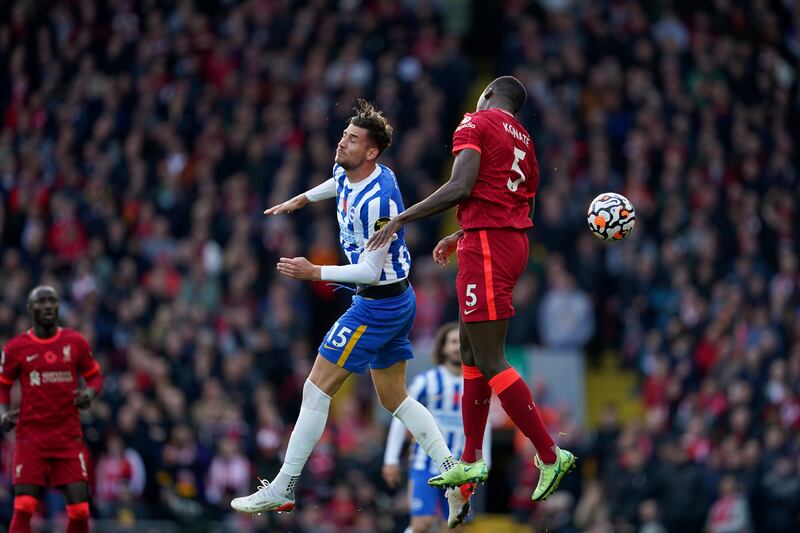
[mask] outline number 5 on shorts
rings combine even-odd
[[[477,296],[474,292],[474,290],[477,286],[477,284],[466,284],[466,296],[465,305],[468,307],[474,307],[477,303]],[[464,314],[467,315],[476,310],[474,308],[469,310],[464,310]]]

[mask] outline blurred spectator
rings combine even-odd
[[[560,349],[581,349],[592,337],[594,330],[594,316],[590,300],[587,294],[576,286],[574,279],[564,268],[560,261],[554,259],[548,265],[548,279],[550,287],[544,294],[539,312],[539,334],[545,346]]]
[[[141,457],[135,449],[126,448],[122,439],[117,435],[111,435],[106,442],[107,451],[98,459],[95,469],[95,501],[98,507],[98,513],[102,516],[111,517],[119,514],[119,508],[132,498],[140,497],[145,487],[146,475],[146,469]]]
[[[718,498],[712,505],[707,517],[706,526],[707,533],[749,533],[752,529],[749,508],[747,500],[741,492],[736,479],[732,476],[726,476],[720,481]]]

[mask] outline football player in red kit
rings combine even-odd
[[[533,141],[524,126],[515,118],[526,98],[525,88],[515,77],[505,76],[490,82],[479,99],[476,112],[467,114],[455,130],[452,149],[455,159],[450,180],[430,196],[397,216],[371,238],[369,249],[382,246],[403,224],[438,213],[457,205],[457,217],[461,230],[443,239],[432,252],[436,262],[445,266],[451,253],[457,250],[459,267],[456,283],[459,306],[464,385],[462,404],[462,415],[466,440],[462,457],[462,467],[432,478],[429,483],[438,486],[452,486],[485,479],[488,475],[482,456],[482,442],[492,391],[497,394],[506,413],[537,449],[535,464],[540,471],[538,484],[532,496],[533,501],[544,500],[555,490],[565,474],[574,469],[576,459],[573,454],[555,446],[534,403],[528,386],[506,359],[504,350],[508,321],[513,315],[512,290],[527,263],[529,252],[527,231],[532,225],[533,206],[539,179],[539,173]]]
[[[59,297],[55,289],[49,286],[38,286],[30,292],[27,305],[33,328],[11,339],[6,345],[0,357],[0,425],[6,433],[17,427],[12,473],[15,493],[13,518],[9,528],[10,533],[30,532],[30,521],[45,486],[60,488],[65,497],[68,519],[67,533],[84,533],[89,531],[89,502],[87,459],[78,410],[87,408],[102,388],[103,378],[86,339],[79,332],[58,326]],[[21,383],[21,399],[19,408],[9,410],[11,385],[17,380]],[[84,382],[83,388],[78,384],[81,377]]]

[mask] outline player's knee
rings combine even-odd
[[[34,514],[36,510],[38,504],[38,500],[34,496],[28,495],[18,495],[14,498],[14,502],[13,506],[15,511],[20,511],[25,513]]]
[[[70,520],[76,520],[80,521],[89,519],[90,513],[89,502],[79,502],[81,503],[70,504],[66,506],[67,515]]]

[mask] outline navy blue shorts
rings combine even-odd
[[[416,298],[411,286],[402,294],[394,297],[382,299],[368,299],[357,295],[353,297],[352,305],[331,328],[318,349],[319,353],[329,361],[351,372],[361,374],[369,367],[375,369],[388,368],[398,362],[414,358],[408,336],[415,319],[416,311]]]

